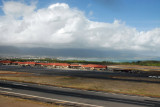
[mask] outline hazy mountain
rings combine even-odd
[[[132,59],[136,57],[141,57],[143,56],[132,52],[126,51],[107,50],[100,50],[84,49],[69,49],[71,48],[65,49],[67,48],[63,49],[59,49],[45,48],[22,48],[21,46],[21,48],[10,46],[0,46],[0,55],[10,55],[14,56],[23,55],[42,56],[46,56],[61,57],[106,57],[118,59],[121,58],[127,59],[126,58]]]
[[[5,54],[9,55],[10,53],[10,55],[15,54],[22,54],[21,51],[22,53],[21,49],[17,48],[18,47],[8,46],[0,46],[0,54]]]

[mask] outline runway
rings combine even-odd
[[[120,76],[135,77],[148,77],[151,75],[147,74],[143,74],[143,75],[141,74],[127,73],[107,71],[108,70],[104,71],[95,71],[85,70],[63,69],[51,69],[44,67],[32,67],[28,66],[24,67],[20,66],[6,65],[1,65],[0,68],[0,70],[12,71],[23,72],[34,73],[38,75],[56,75],[71,76],[84,77],[93,78],[97,78],[104,79],[108,77],[106,76]]]
[[[28,66],[24,67],[20,66],[6,65],[1,65],[0,68],[0,70],[5,71],[13,71],[20,72],[33,73],[30,75],[35,76],[33,75],[38,76],[68,76],[76,77],[89,78],[101,79],[114,80],[128,81],[139,82],[143,82],[154,83],[158,83],[159,85],[160,81],[156,81],[144,80],[140,79],[143,78],[148,78],[152,75],[148,74],[138,74],[121,72],[106,71],[95,71],[85,70],[63,69],[51,69],[44,67],[32,67]],[[112,78],[112,76],[119,76],[123,77],[121,76],[128,77],[135,77],[138,79],[126,79]]]
[[[156,98],[144,97],[136,96],[132,96],[120,94],[108,93],[92,91],[81,90],[75,89],[58,87],[42,85],[27,83],[17,82],[0,80],[0,93],[5,93],[13,95],[23,96],[32,98],[37,99],[48,102],[61,102],[72,105],[73,106],[92,107],[159,107],[160,105],[160,99]]]

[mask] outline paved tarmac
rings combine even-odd
[[[143,77],[144,78],[148,78],[152,75],[146,74],[138,74],[130,73],[120,72],[106,71],[108,70],[104,71],[95,71],[85,70],[63,69],[51,69],[44,67],[32,67],[28,66],[24,67],[20,66],[6,65],[0,65],[0,70],[5,71],[11,71],[22,72],[33,73],[30,75],[46,76],[50,76],[54,75],[63,76],[82,77],[86,78],[104,79],[127,81],[141,82],[154,83],[158,83],[159,85],[160,81],[158,80],[159,81],[144,80],[140,79]],[[122,76],[131,77],[135,77],[138,79],[128,79],[112,78],[112,76]]]
[[[73,106],[90,107],[160,107],[160,99],[156,98],[144,97],[136,96],[132,96],[120,94],[105,93],[103,92],[89,91],[74,89],[69,88],[65,88],[50,86],[42,85],[27,83],[17,82],[0,80],[0,93],[5,93],[15,95],[37,99],[48,102],[59,102],[69,104]]]
[[[24,67],[20,66],[6,65],[1,65],[0,68],[0,70],[13,71],[21,72],[25,72],[34,73],[38,75],[57,75],[72,76],[82,77],[97,78],[104,79],[108,77],[106,76],[121,76],[136,77],[148,77],[151,75],[147,74],[143,74],[143,75],[141,74],[127,73],[107,71],[108,70],[104,71],[96,71],[84,70],[62,69],[51,69],[43,67],[32,67],[28,66]]]

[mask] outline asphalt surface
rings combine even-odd
[[[69,103],[76,106],[77,105],[84,107],[160,107],[160,99],[156,98],[144,97],[137,96],[133,96],[118,94],[106,93],[102,92],[88,91],[75,89],[65,88],[50,86],[34,84],[29,83],[25,83],[9,81],[0,80],[0,93],[5,93],[22,96],[31,97],[35,98],[52,102],[52,101],[59,102]]]
[[[62,76],[66,76],[79,77],[100,79],[115,80],[128,81],[141,82],[154,83],[158,83],[159,85],[160,81],[159,80],[157,81],[143,80],[140,78],[144,77],[142,78],[148,78],[152,76],[153,75],[147,74],[141,74],[120,72],[106,71],[108,70],[104,71],[96,71],[84,70],[62,69],[51,69],[44,67],[32,67],[28,66],[24,67],[20,66],[6,65],[0,65],[0,70],[5,71],[11,71],[22,72],[33,73],[30,75],[47,76],[55,76],[53,75],[57,76],[55,75]],[[112,78],[112,76],[118,76],[135,77],[140,79],[127,79]]]
[[[0,65],[0,70],[13,71],[21,72],[25,72],[34,73],[38,75],[57,75],[72,76],[82,77],[97,78],[103,79],[108,78],[105,76],[120,76],[135,77],[149,77],[150,75],[151,74],[146,74],[148,73],[142,75],[142,74],[131,73],[119,72],[105,71],[96,71],[84,70],[62,69],[51,69],[44,67],[32,67],[28,66],[24,67],[20,66],[6,65]]]

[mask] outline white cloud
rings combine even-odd
[[[26,46],[36,47],[40,46],[41,47],[66,48],[102,48],[104,49],[109,48],[116,49],[139,50],[156,50],[160,48],[160,28],[156,28],[152,30],[148,31],[144,31],[138,32],[135,28],[129,27],[120,21],[116,20],[112,23],[106,23],[90,21],[83,13],[82,11],[76,9],[70,8],[67,4],[63,3],[59,3],[53,4],[45,8],[35,10],[37,5],[29,5],[19,2],[9,1],[4,3],[3,8],[5,15],[0,17],[0,45]]]
[[[11,2],[4,2],[3,10],[6,15],[12,17],[17,17],[15,18],[19,17],[29,15],[35,10],[36,6],[34,5],[29,6],[19,2],[9,1]]]

